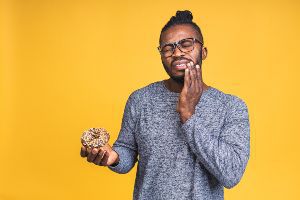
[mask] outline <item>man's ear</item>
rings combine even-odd
[[[207,52],[207,47],[202,47],[202,60],[205,60],[207,56],[208,50]]]

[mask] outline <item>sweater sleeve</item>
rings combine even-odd
[[[134,91],[129,97],[126,103],[122,120],[121,129],[120,131],[117,139],[113,145],[112,148],[114,150],[118,153],[120,159],[117,165],[112,166],[108,166],[109,169],[117,173],[122,174],[128,173],[134,166],[137,160],[137,144],[135,138],[135,129],[138,116],[138,107],[137,109],[138,103],[137,95]]]
[[[248,110],[246,105],[243,100],[235,96],[227,103],[225,120],[217,120],[214,116],[210,117],[201,114],[209,112],[209,106],[200,101],[199,110],[192,115],[181,127],[184,135],[192,151],[209,172],[216,177],[221,184],[228,189],[233,187],[238,184],[244,172],[250,156],[250,132]]]

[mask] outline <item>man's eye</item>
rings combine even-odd
[[[166,52],[171,51],[173,50],[173,46],[171,45],[167,45],[162,48],[162,52]]]
[[[193,45],[193,42],[189,40],[185,40],[181,42],[181,46],[184,47],[189,47]]]

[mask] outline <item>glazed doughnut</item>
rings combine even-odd
[[[91,128],[88,130],[83,132],[82,136],[81,137],[81,142],[83,146],[91,148],[96,148],[101,147],[108,143],[110,136],[108,132],[103,128]]]

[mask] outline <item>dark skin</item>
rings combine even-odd
[[[164,80],[166,87],[171,91],[176,92],[180,94],[176,110],[180,115],[180,119],[183,124],[195,113],[195,108],[200,99],[203,92],[209,88],[203,81],[202,76],[202,67],[199,65],[200,61],[200,50],[202,47],[202,60],[205,60],[207,56],[207,48],[202,46],[200,43],[195,43],[194,50],[186,53],[180,51],[177,47],[171,57],[161,57],[164,66],[169,76],[184,77],[184,83],[182,84],[176,82],[171,78]],[[172,43],[180,40],[186,38],[195,38],[201,41],[199,34],[192,26],[187,24],[177,25],[171,27],[161,34],[161,43]],[[180,60],[186,61],[186,65],[184,69],[179,70],[174,67],[174,62]]]
[[[113,164],[117,164],[119,161],[119,156],[116,151],[113,150],[109,144],[107,144],[104,146],[99,148],[95,148],[91,149],[84,146],[81,147],[81,151],[80,153],[81,157],[86,157],[88,162],[92,163],[96,165],[103,166],[108,166]]]
[[[210,87],[203,82],[202,75],[202,69],[199,64],[200,58],[200,50],[202,47],[202,61],[207,57],[207,48],[195,42],[195,46],[193,51],[185,53],[181,52],[178,48],[175,49],[173,55],[167,58],[161,57],[162,61],[167,73],[171,76],[184,77],[184,83],[182,84],[176,82],[171,78],[163,81],[169,90],[180,94],[176,110],[180,115],[181,122],[184,123],[195,113],[195,108],[203,92]],[[84,146],[81,147],[81,151],[80,153],[81,157],[87,158],[87,161],[96,165],[103,166],[107,166],[119,163],[119,156],[116,151],[114,151],[108,143],[104,147],[91,149]],[[201,40],[198,32],[191,26],[186,24],[184,25],[176,25],[171,27],[161,34],[161,43],[171,43],[186,38],[194,38]],[[184,69],[179,70],[174,67],[174,62],[179,59],[187,61]]]

